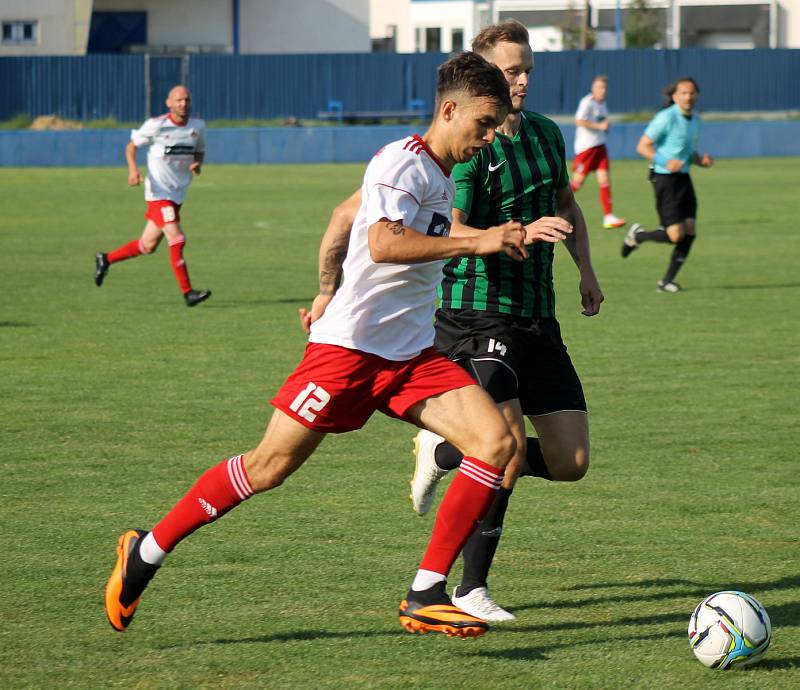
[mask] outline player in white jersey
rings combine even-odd
[[[599,188],[599,195],[604,214],[603,224],[605,228],[616,228],[624,226],[626,221],[614,215],[612,209],[608,152],[606,146],[606,139],[609,126],[606,101],[607,77],[599,74],[593,80],[590,93],[582,98],[575,115],[576,126],[574,144],[575,155],[571,185],[573,192],[577,192],[591,172],[596,172]]]
[[[186,239],[180,224],[180,210],[194,175],[201,173],[205,149],[205,123],[200,119],[190,117],[191,105],[191,92],[184,86],[178,85],[171,89],[166,100],[168,114],[146,120],[141,127],[131,132],[131,141],[126,145],[125,153],[129,172],[128,181],[131,186],[138,186],[143,181],[136,160],[137,147],[147,146],[147,176],[145,182],[146,218],[147,222],[141,236],[108,253],[97,252],[94,278],[96,286],[101,286],[111,264],[155,251],[164,235],[168,239],[171,265],[187,306],[193,307],[211,297],[210,290],[193,290],[183,254]]]
[[[193,531],[230,511],[251,495],[280,486],[314,451],[327,434],[359,429],[376,410],[441,434],[464,452],[466,457],[440,505],[429,545],[399,612],[401,624],[411,632],[435,631],[458,637],[482,636],[489,625],[454,606],[445,592],[446,578],[463,545],[492,502],[516,445],[508,425],[489,397],[463,369],[434,350],[433,308],[443,260],[452,256],[506,253],[520,260],[527,256],[522,225],[514,220],[465,237],[448,237],[454,188],[449,173],[454,163],[468,160],[494,139],[494,130],[511,107],[508,85],[501,72],[475,53],[462,53],[445,62],[438,70],[436,114],[427,133],[389,144],[369,162],[362,188],[363,199],[350,237],[342,287],[332,295],[323,290],[314,302],[310,341],[302,360],[271,402],[277,408],[258,447],[209,469],[151,531],[129,530],[118,539],[117,562],[106,587],[105,610],[111,625],[120,632],[129,626],[141,594],[169,552]],[[480,425],[462,423],[464,419],[481,419]]]

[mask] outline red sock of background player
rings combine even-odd
[[[169,552],[182,540],[202,526],[219,518],[253,495],[253,490],[244,468],[242,454],[226,460],[206,471],[190,489],[142,541],[141,550],[142,559],[157,566]]]
[[[138,238],[137,240],[133,240],[107,254],[108,262],[111,264],[138,256],[143,253],[141,242]]]
[[[604,214],[608,215],[612,213],[611,194],[610,189],[610,185],[601,185],[599,189],[599,195]]]
[[[417,591],[428,589],[439,581],[444,581],[467,540],[490,507],[503,478],[503,471],[475,458],[464,457],[457,474],[447,491],[437,513],[430,542],[421,562],[412,586]]]
[[[185,294],[191,290],[191,285],[185,261],[183,257],[183,251],[185,244],[185,236],[181,235],[169,242],[170,259],[174,274],[182,292]]]

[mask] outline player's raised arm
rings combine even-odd
[[[425,235],[403,225],[401,221],[384,218],[370,226],[368,233],[370,256],[375,263],[394,263],[413,264],[451,258],[457,256],[473,255],[480,256],[504,252],[516,260],[527,258],[528,254],[524,244],[524,228],[518,221],[510,221],[499,226],[489,228],[472,237],[441,237]]]
[[[351,229],[361,203],[361,192],[360,188],[333,210],[326,230],[321,241],[318,260],[319,272],[319,292],[313,301],[310,310],[303,308],[299,309],[300,322],[305,332],[309,334],[311,324],[321,317],[337,289],[341,280],[343,263],[346,256]]]

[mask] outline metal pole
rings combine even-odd
[[[617,49],[621,49],[623,46],[622,34],[622,30],[621,7],[620,0],[616,0],[614,17],[615,25],[616,47]]]
[[[145,120],[151,116],[152,92],[150,61],[150,53],[144,53],[144,88]]]

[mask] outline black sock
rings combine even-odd
[[[526,437],[526,451],[525,462],[520,473],[520,477],[527,476],[540,477],[547,480],[551,480],[551,476],[543,456],[538,438],[534,437]]]
[[[635,233],[635,239],[640,245],[642,242],[651,241],[663,243],[670,243],[672,242],[664,228],[660,227],[649,231],[645,230],[639,231]]]
[[[501,487],[498,492],[487,514],[469,538],[463,550],[464,570],[461,584],[457,587],[457,596],[464,596],[474,589],[487,586],[488,575],[502,532],[503,522],[512,490]]]
[[[672,282],[688,256],[691,246],[695,238],[695,235],[685,235],[675,246],[673,251],[668,269],[663,279],[664,283]]]
[[[125,586],[120,596],[120,603],[126,607],[130,606],[142,593],[160,566],[147,563],[141,557],[139,550],[141,539],[139,539],[132,550],[128,557],[127,568],[125,578]]]
[[[440,469],[447,470],[452,470],[459,467],[463,458],[462,453],[449,442],[445,441],[435,447],[434,458],[436,464]]]

